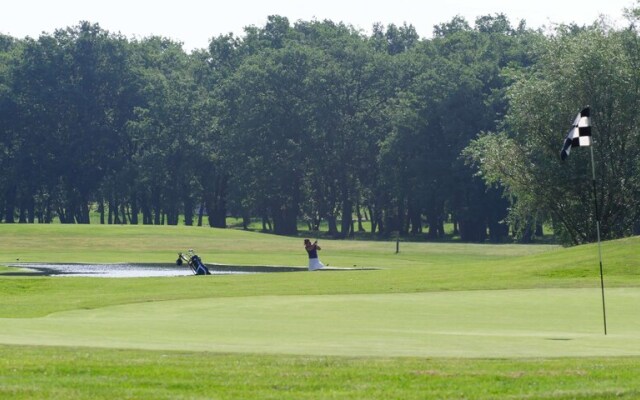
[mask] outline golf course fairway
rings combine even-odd
[[[196,299],[138,303],[87,310],[61,312],[38,318],[0,318],[0,344],[104,347],[137,349],[223,352],[393,357],[397,356],[503,358],[532,357],[566,357],[640,355],[640,318],[628,318],[639,312],[640,289],[609,289],[609,335],[603,334],[599,294],[595,289],[545,289],[358,295],[268,296]]]
[[[191,227],[31,225],[0,225],[0,399],[286,399],[382,399],[640,399],[640,236],[603,242],[607,335],[605,330],[596,245],[565,248],[553,245],[486,244],[402,242],[397,254],[394,242],[323,239],[320,257],[332,269],[315,272],[277,272],[228,275],[115,278],[48,276],[11,266],[17,263],[173,263],[178,252],[194,247],[205,262],[244,266],[304,266],[306,258],[300,237],[283,237],[252,232]]]

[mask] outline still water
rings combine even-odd
[[[26,273],[17,273],[13,275],[24,275],[31,274],[48,276],[71,277],[97,277],[116,278],[151,277],[191,276],[195,275],[187,265],[178,266],[174,264],[141,264],[137,263],[99,264],[86,264],[74,263],[62,264],[40,263],[15,263],[10,266],[24,269]],[[243,267],[226,265],[206,264],[212,275],[245,274],[273,272],[288,272],[303,271],[307,269],[292,267],[263,267],[251,266]]]

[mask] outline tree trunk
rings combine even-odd
[[[198,211],[198,221],[197,225],[200,227],[202,226],[203,222],[203,218],[205,206],[205,202],[206,201],[202,200]]]
[[[262,217],[262,232],[268,232],[272,231],[272,227],[271,222],[268,216],[264,215]]]
[[[153,216],[154,220],[153,221],[155,225],[161,225],[161,221],[162,213],[160,202],[160,195],[156,190],[156,192],[152,194],[153,198],[152,203],[153,212]]]
[[[27,213],[26,219],[28,223],[34,223],[35,221],[35,201],[33,195],[28,195],[25,206],[26,210],[26,215]]]
[[[134,225],[138,225],[139,221],[138,216],[140,211],[138,205],[137,199],[135,194],[133,194],[131,200],[131,219],[130,223]]]
[[[210,226],[220,228],[226,228],[226,218],[227,216],[226,201],[227,176],[217,176],[215,182],[213,192],[205,194],[206,207]]]
[[[432,210],[427,215],[427,223],[429,227],[427,236],[429,240],[438,240],[444,238],[444,224],[439,212]]]
[[[57,214],[59,218],[61,224],[65,224],[68,223],[66,213],[64,208],[60,207],[58,207],[57,212]]]
[[[19,208],[19,212],[18,223],[22,223],[23,224],[27,222],[27,215],[26,208],[23,202],[21,202],[21,204]]]
[[[542,237],[544,236],[543,225],[540,223],[536,223],[535,235],[538,237]]]
[[[53,213],[51,205],[51,200],[49,199],[47,199],[45,209],[45,213],[44,217],[45,223],[52,223],[53,219]]]
[[[149,204],[145,201],[142,206],[141,209],[143,217],[143,225],[151,225],[153,221],[153,218],[151,210],[149,207]]]
[[[6,191],[5,196],[6,202],[5,200],[4,218],[6,223],[15,223],[14,215],[15,211],[16,189],[14,185]]]
[[[337,222],[337,217],[334,215],[327,215],[326,218],[328,225],[328,234],[332,236],[336,236],[338,235]]]
[[[126,210],[126,206],[123,201],[120,205],[121,218],[122,224],[127,224],[127,219],[128,221]]]
[[[281,235],[293,235],[298,232],[297,225],[297,210],[291,209],[283,209],[274,213],[274,233]]]
[[[98,210],[100,217],[100,224],[103,225],[105,224],[105,216],[104,203],[104,199],[101,198],[98,203]]]
[[[422,218],[420,208],[414,205],[410,205],[409,210],[409,221],[411,228],[411,235],[417,235],[422,233]]]
[[[341,232],[340,237],[345,238],[351,235],[351,229],[353,225],[353,202],[349,199],[344,199],[343,202],[342,215]]]
[[[226,210],[224,202],[219,202],[214,194],[209,194],[206,199],[205,206],[207,211],[209,226],[219,228],[226,228]]]
[[[244,231],[249,229],[250,222],[251,223],[249,214],[244,210],[242,212],[242,221]]]
[[[377,228],[377,224],[378,222],[376,218],[373,210],[371,206],[369,206],[369,219],[371,223],[371,233],[375,233]]]
[[[358,232],[363,233],[361,232],[366,232],[365,228],[363,226],[362,222],[363,218],[359,202],[356,205],[356,211],[358,227]]]
[[[486,238],[486,225],[484,221],[478,218],[467,218],[459,221],[460,228],[460,232],[461,240],[467,242],[474,242],[479,243],[483,242]]]
[[[489,222],[489,238],[490,242],[495,243],[500,243],[505,241],[509,234],[509,226],[503,222],[493,220]]]
[[[119,215],[117,202],[115,200],[111,200],[109,204],[109,221],[110,225],[113,217],[113,224],[117,225],[121,224],[120,217]]]
[[[89,200],[88,202],[89,196],[86,194],[79,194],[78,203],[76,207],[77,211],[77,217],[78,223],[83,224],[90,224],[90,211]]]
[[[186,226],[193,226],[194,208],[194,204],[192,196],[190,194],[184,197],[184,222]]]

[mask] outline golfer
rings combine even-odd
[[[317,241],[311,243],[309,239],[304,239],[305,250],[307,251],[309,259],[309,265],[308,267],[309,271],[313,271],[318,270],[323,268],[324,266],[320,261],[318,257],[317,251],[322,249],[318,246]]]

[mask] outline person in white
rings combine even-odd
[[[309,259],[309,265],[308,267],[309,271],[313,271],[318,270],[324,268],[324,265],[320,261],[318,257],[317,251],[321,249],[317,242],[311,243],[309,239],[304,239],[305,250],[307,251]]]

